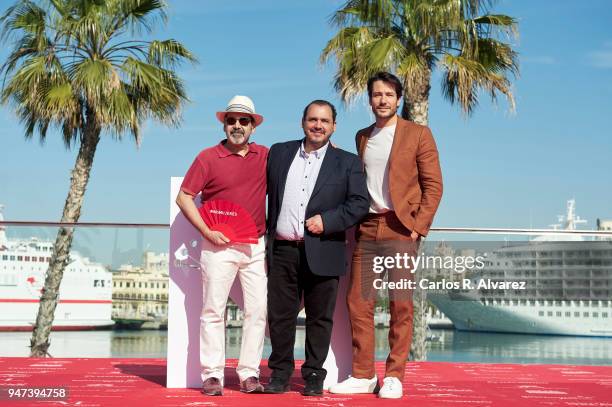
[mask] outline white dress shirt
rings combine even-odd
[[[317,179],[329,142],[318,149],[308,153],[304,150],[304,142],[302,142],[291,164],[287,177],[281,206],[276,228],[276,238],[280,240],[300,240],[304,239],[305,215],[306,209]]]

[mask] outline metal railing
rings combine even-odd
[[[432,227],[429,232],[454,233],[500,234],[533,235],[574,235],[598,237],[608,237],[612,238],[612,231],[594,230],[569,230],[547,229],[519,228],[494,228],[472,227]],[[90,227],[113,228],[148,228],[153,229],[170,228],[170,223],[132,223],[110,222],[61,222],[39,221],[6,221],[0,221],[0,226],[28,226],[51,227]]]

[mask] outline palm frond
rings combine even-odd
[[[498,91],[505,95],[510,105],[510,109],[513,111],[515,107],[515,103],[511,88],[510,82],[504,75],[499,73],[494,69],[490,69],[477,61],[469,58],[447,54],[439,61],[445,70],[442,86],[444,96],[452,103],[458,102],[465,114],[468,115],[472,113],[474,109],[478,104],[478,91],[481,89],[489,93],[492,101],[496,100]]]
[[[330,24],[340,27],[346,25],[354,25],[358,24],[373,25],[390,28],[394,16],[396,11],[396,1],[392,0],[348,0],[330,19]]]
[[[59,112],[64,112],[63,116],[68,117],[77,113],[78,106],[75,97],[75,93],[69,81],[63,81],[50,85],[46,93],[46,98],[45,102],[51,111]]]
[[[333,38],[329,41],[321,56],[321,61],[325,61],[334,55],[338,65],[338,70],[335,77],[334,86],[346,103],[350,103],[366,86],[368,77],[379,70],[388,68],[393,62],[397,53],[401,51],[401,45],[394,36],[384,36],[379,32],[375,32],[367,27],[348,27],[343,29]]]
[[[167,15],[165,11],[166,5],[165,1],[161,0],[115,0],[116,5],[112,8],[116,15],[113,29],[118,30],[124,28],[128,28],[129,30],[138,31],[142,28],[147,32],[151,32],[157,19],[160,19],[163,24],[167,21]]]
[[[164,67],[175,67],[177,63],[182,62],[184,59],[193,63],[197,62],[197,58],[185,47],[180,43],[173,39],[162,41],[151,41],[149,45],[147,59],[149,63]]]
[[[480,38],[477,45],[478,53],[476,56],[471,56],[484,66],[487,70],[502,74],[510,73],[516,78],[519,74],[518,53],[516,52],[507,44],[497,40],[489,38]]]
[[[407,53],[400,62],[396,70],[397,76],[403,80],[405,89],[415,89],[421,81],[424,72],[429,72],[430,68],[430,63],[424,58],[415,53]]]
[[[402,60],[406,53],[402,43],[394,36],[386,36],[388,37],[378,38],[363,46],[361,51],[364,59],[363,63],[370,67],[369,70],[376,72],[378,71],[385,70],[394,69],[397,64],[397,62]]]
[[[0,32],[0,40],[4,41],[8,35],[18,32],[22,32],[27,35],[34,37],[44,36],[45,26],[45,20],[46,14],[44,10],[35,3],[28,0],[24,0],[8,8],[0,19],[0,24],[2,24],[2,29]]]
[[[141,61],[131,58],[127,58],[122,68],[129,81],[134,97],[138,97],[138,110],[144,109],[148,111],[150,115],[161,122],[172,125],[178,124],[179,120],[180,107],[182,103],[187,100],[186,93],[182,82],[173,71],[169,70]]]
[[[487,14],[485,15],[479,16],[472,19],[476,24],[487,25],[501,27],[508,27],[513,28],[515,31],[518,23],[516,19],[510,16],[499,14]]]
[[[93,106],[99,105],[104,103],[107,96],[118,85],[113,74],[113,65],[107,60],[85,59],[78,63],[72,65],[68,73],[77,89],[83,93],[88,103]]]

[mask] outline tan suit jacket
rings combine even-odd
[[[389,185],[391,200],[397,216],[404,226],[409,230],[418,232],[421,236],[426,236],[430,228],[441,199],[443,189],[441,172],[437,148],[432,134],[429,128],[398,117],[394,138],[389,159]],[[369,137],[375,127],[374,124],[366,128],[359,130],[356,135],[356,145],[359,157],[363,159],[365,150]]]

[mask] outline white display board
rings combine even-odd
[[[203,299],[200,264],[201,236],[182,214],[175,202],[183,177],[172,177],[170,189],[169,297],[168,308],[167,388],[199,388],[202,384],[200,375],[199,348],[200,315]],[[324,366],[328,373],[324,385],[325,389],[349,376],[351,369],[351,339],[346,302],[346,294],[348,287],[348,275],[340,278],[330,350]],[[230,297],[242,310],[243,302],[240,280],[236,279],[230,293]],[[354,240],[348,247],[347,259],[351,259]],[[264,352],[263,359],[270,357]],[[263,378],[263,382],[267,384],[267,378]],[[195,201],[199,206],[199,198]],[[355,233],[348,233],[352,237]]]

